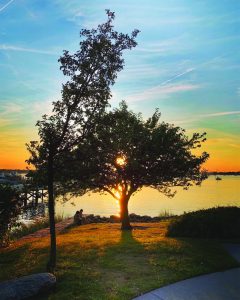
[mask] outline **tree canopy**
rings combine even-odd
[[[190,137],[187,136],[184,129],[164,122],[160,122],[160,114],[157,109],[154,114],[148,119],[144,120],[140,114],[136,114],[129,110],[125,102],[122,102],[119,108],[104,114],[99,123],[96,131],[89,143],[91,143],[91,147],[89,147],[83,164],[79,162],[80,169],[87,164],[89,178],[88,183],[89,189],[97,191],[103,191],[107,192],[120,202],[121,210],[122,227],[127,229],[130,228],[127,205],[130,198],[134,193],[142,189],[144,186],[153,188],[169,196],[175,196],[172,187],[181,186],[185,189],[195,184],[200,184],[202,180],[206,177],[205,173],[201,171],[201,165],[208,159],[208,155],[205,151],[200,155],[194,154],[192,150],[199,148],[206,139],[205,137],[206,133],[195,133]],[[83,148],[80,147],[76,152],[81,152]],[[71,181],[72,184],[78,186],[77,182]],[[89,154],[90,148],[94,155]]]
[[[65,50],[62,56],[58,60],[61,64],[60,68],[65,76],[70,79],[62,86],[62,98],[54,103],[51,116],[44,115],[37,123],[39,137],[40,141],[32,141],[27,146],[31,156],[27,162],[34,165],[38,170],[42,169],[47,170],[47,162],[49,157],[54,157],[54,167],[61,171],[62,167],[63,152],[65,155],[80,143],[94,127],[97,117],[104,112],[112,95],[110,88],[114,84],[118,73],[124,68],[124,59],[122,56],[124,50],[131,49],[137,45],[135,39],[139,31],[135,29],[131,35],[116,32],[112,24],[115,17],[115,13],[106,10],[108,19],[106,23],[101,24],[95,29],[90,30],[84,29],[80,31],[80,49],[76,53],[72,54]],[[60,162],[60,166],[58,166],[58,157]]]

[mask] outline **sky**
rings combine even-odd
[[[105,8],[115,12],[116,18],[114,22],[116,30],[127,33],[136,28],[141,31],[137,39],[139,46],[125,54],[125,68],[119,75],[116,83],[112,90],[113,96],[110,103],[114,108],[123,98],[132,110],[142,113],[146,119],[158,108],[162,114],[161,120],[186,128],[188,134],[195,132],[207,132],[207,141],[201,149],[210,153],[210,158],[205,166],[210,171],[240,171],[240,16],[240,1],[232,0],[193,0],[128,0],[103,1],[69,0],[0,0],[0,169],[24,169],[26,165],[25,161],[28,157],[25,144],[31,140],[37,140],[36,122],[43,114],[51,112],[51,102],[60,98],[62,83],[66,80],[59,69],[58,59],[65,48],[72,53],[78,50],[80,41],[79,32],[82,28],[93,28],[106,20]]]

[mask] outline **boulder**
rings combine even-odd
[[[116,223],[120,222],[120,217],[115,215],[111,215],[110,218],[110,222],[112,223]]]
[[[140,216],[134,213],[132,213],[129,215],[130,221],[135,222],[137,222]]]
[[[105,217],[102,217],[101,220],[103,223],[109,222],[109,218]]]
[[[39,273],[7,281],[1,282],[0,285],[0,300],[18,300],[27,299],[35,296],[41,293],[45,293],[55,286],[56,282],[56,278],[53,274],[49,273]]]

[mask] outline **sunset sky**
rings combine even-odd
[[[203,148],[211,156],[205,167],[210,171],[240,171],[240,20],[240,1],[232,0],[193,0],[147,0],[114,1],[80,0],[0,0],[0,168],[25,168],[28,155],[25,148],[25,143],[33,139],[37,139],[36,122],[42,115],[51,111],[51,102],[60,98],[61,85],[65,80],[59,69],[58,59],[64,48],[72,52],[77,51],[80,40],[79,34],[80,28],[91,28],[106,20],[105,9],[109,8],[116,13],[115,25],[117,30],[127,33],[136,28],[141,31],[136,49],[125,54],[126,66],[119,76],[113,90],[112,107],[116,106],[123,98],[127,102],[130,108],[137,112],[142,112],[144,117],[149,117],[157,106],[162,114],[162,120],[173,123],[187,129],[188,133],[206,131],[208,139]]]

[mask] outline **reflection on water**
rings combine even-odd
[[[235,205],[240,206],[240,176],[222,176],[222,180],[217,181],[214,176],[210,176],[207,180],[202,183],[202,186],[194,186],[187,191],[177,187],[177,192],[176,196],[172,198],[168,198],[157,191],[149,188],[145,188],[131,197],[129,204],[129,213],[134,213],[142,215],[157,216],[160,212],[167,211],[174,214],[181,214],[185,211],[190,211],[217,206],[224,206]],[[109,195],[102,195],[95,193],[74,198],[64,204],[57,203],[56,208],[56,213],[61,215],[70,216],[74,214],[76,210],[83,209],[85,214],[97,214],[103,216],[107,216],[117,214],[119,211],[119,207],[114,198]],[[74,202],[73,206],[70,202]]]
[[[36,205],[28,206],[28,207],[24,209],[22,214],[21,217],[24,220],[29,220],[33,219],[37,217],[45,217],[47,213],[47,205],[44,203],[39,203]]]

